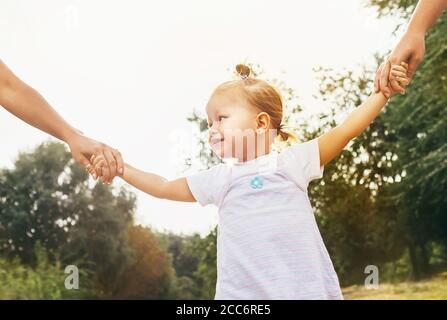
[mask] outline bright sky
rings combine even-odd
[[[0,15],[0,58],[21,78],[40,92],[61,115],[87,135],[120,149],[127,162],[144,170],[159,174],[169,179],[178,177],[181,160],[175,157],[178,146],[193,145],[190,126],[185,118],[196,108],[202,111],[213,88],[231,76],[228,70],[247,59],[262,66],[269,78],[278,77],[295,89],[305,106],[321,108],[322,104],[311,97],[319,88],[311,68],[318,66],[353,69],[362,64],[372,63],[373,52],[384,52],[397,42],[392,32],[399,19],[377,19],[374,9],[362,7],[362,1],[354,0],[273,1],[245,0],[206,1],[202,0],[132,1],[2,0]],[[195,203],[172,202],[156,199],[132,189],[138,194],[137,222],[162,230],[187,233],[198,232],[205,235],[217,222],[217,209],[211,206],[203,207]],[[48,139],[47,135],[21,122],[0,108],[0,132],[1,138],[0,167],[11,166],[19,151],[27,150]]]

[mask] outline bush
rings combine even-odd
[[[65,278],[69,275],[64,273],[64,268],[57,258],[55,263],[50,263],[47,252],[40,244],[36,244],[35,250],[37,261],[35,268],[29,266],[23,265],[18,258],[10,260],[0,256],[0,299],[24,299],[39,300],[43,299],[47,300],[52,299],[80,299],[95,296],[89,285],[90,281],[88,275],[80,271],[79,278],[79,282],[80,288],[70,290],[65,288]]]

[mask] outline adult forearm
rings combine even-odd
[[[418,3],[407,28],[409,32],[420,33],[426,33],[434,23],[447,7],[447,0],[420,0]]]
[[[25,122],[57,138],[67,142],[71,136],[80,132],[67,123],[49,104],[38,92],[22,81],[9,70],[4,63],[0,61],[0,104],[8,111]]]
[[[67,123],[48,103],[38,92],[22,82],[13,84],[10,88],[6,88],[2,98],[0,98],[1,105],[8,111],[25,122],[63,141],[68,141],[70,134],[71,136],[79,132]]]

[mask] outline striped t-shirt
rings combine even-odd
[[[194,197],[202,206],[213,204],[219,208],[218,219],[217,252],[217,278],[215,299],[343,299],[337,276],[319,231],[307,193],[307,188],[310,181],[322,177],[324,168],[320,165],[318,141],[314,139],[305,143],[297,143],[287,148],[279,154],[274,151],[250,161],[230,164],[223,163],[206,170],[187,176],[188,185]]]

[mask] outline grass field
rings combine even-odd
[[[342,289],[345,300],[406,300],[434,299],[447,300],[447,271],[438,274],[428,279],[415,282],[403,282],[395,284],[384,283],[379,285],[379,289],[367,289],[363,286],[357,285],[346,287]]]

